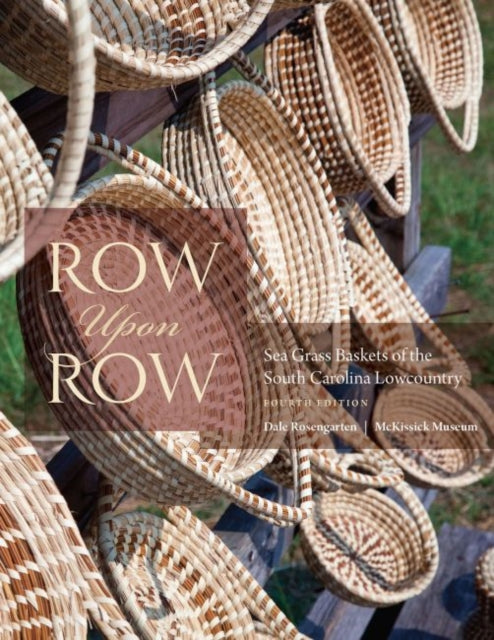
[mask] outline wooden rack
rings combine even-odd
[[[420,251],[420,197],[421,139],[435,122],[430,116],[414,117],[410,130],[410,137],[413,177],[413,203],[409,215],[403,220],[391,220],[380,215],[373,202],[369,213],[378,234],[398,267],[403,270],[412,288],[431,315],[439,314],[445,302],[451,261],[449,248],[426,247]],[[133,144],[172,115],[198,92],[198,82],[193,82],[172,88],[97,94],[92,129],[114,137],[127,144]],[[237,507],[230,506],[214,529],[262,584],[282,557],[293,536],[293,530],[276,528],[247,514]],[[383,620],[381,612],[348,604],[324,591],[301,626],[301,630],[313,639],[354,640],[363,637],[376,621]],[[96,495],[97,473],[73,444],[69,441],[47,466],[81,524],[86,521]],[[29,130],[41,150],[51,137],[64,129],[66,109],[66,98],[33,88],[14,100],[13,105]],[[260,30],[244,49],[248,53],[270,38],[301,12],[292,10],[275,12],[269,16]],[[249,481],[248,488],[273,500],[289,502],[291,493],[258,474]],[[88,154],[81,176],[82,181],[88,179],[107,162],[94,154]],[[374,387],[363,390],[332,388],[333,393],[340,398],[363,393],[372,400],[375,392]],[[371,193],[361,193],[356,196],[362,206],[371,205]],[[432,500],[435,492],[421,490],[420,495],[427,506]],[[400,607],[393,607],[386,619],[388,627],[400,612]],[[360,422],[368,417],[361,409],[355,413]],[[218,71],[218,77],[230,68],[226,63]]]

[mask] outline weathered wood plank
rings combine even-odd
[[[417,297],[432,317],[437,316],[444,309],[447,299],[452,258],[451,248],[430,245],[425,247],[411,264],[405,274],[405,278]]]
[[[474,590],[474,571],[478,557],[488,548],[494,545],[494,533],[477,531],[460,527],[456,527],[446,524],[441,529],[439,536],[439,543],[441,554],[437,575],[430,586],[420,595],[404,604],[389,640],[418,640],[424,638],[434,638],[434,640],[449,640],[456,637],[462,624],[469,616],[476,605]]]

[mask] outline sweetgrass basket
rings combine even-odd
[[[114,514],[111,507],[114,502],[111,486],[106,484],[100,497],[97,524],[97,542],[90,545],[112,590],[136,632],[140,638],[175,637],[185,640],[241,637],[252,640],[259,636],[257,626],[253,621],[254,615],[270,638],[302,640],[306,637],[300,634],[222,541],[186,508],[181,506],[165,509],[164,518],[140,512]]]
[[[302,548],[309,567],[328,589],[340,597],[358,605],[376,607],[392,605],[417,595],[427,587],[436,572],[438,561],[438,551],[436,535],[427,513],[417,497],[406,483],[401,483],[391,490],[396,493],[399,503],[376,490],[323,492],[316,494],[313,516],[304,522],[300,529]]]
[[[300,118],[337,194],[352,194],[367,188],[371,189],[383,212],[393,217],[405,215],[410,208],[411,190],[408,128],[410,113],[404,85],[393,53],[367,3],[363,0],[339,0],[326,5],[317,5],[313,11],[298,18],[281,32],[266,46],[265,59],[267,73]],[[394,194],[386,185],[394,178]]]
[[[494,431],[494,415],[483,399],[474,390],[467,387],[453,388],[445,387],[439,388],[428,385],[401,385],[393,387],[385,387],[379,394],[373,411],[372,426],[374,438],[405,472],[410,482],[428,487],[461,487],[480,480],[494,469],[493,435]],[[401,429],[401,425],[417,425],[426,426],[429,430],[420,432]],[[387,431],[378,425],[392,425],[396,423],[398,430]],[[453,429],[437,431],[436,425],[454,425]]]
[[[345,214],[361,245],[349,244],[349,248],[355,304],[353,311],[356,322],[353,327],[353,339],[370,350],[376,349],[389,357],[384,365],[418,376],[434,375],[442,372],[450,376],[459,375],[462,385],[471,382],[471,373],[466,362],[449,339],[431,318],[385,251],[365,215],[358,205],[348,205],[345,210]],[[431,358],[427,360],[419,360],[412,355],[417,344],[416,330],[427,340],[424,350],[429,350]],[[366,364],[366,366],[378,368],[379,362]],[[401,353],[399,360],[392,358],[400,349]]]
[[[369,3],[379,21],[400,65],[413,113],[425,112],[433,114],[447,138],[456,150],[466,152],[472,150],[476,142],[478,131],[479,105],[482,89],[483,63],[482,40],[472,0],[370,0]],[[457,131],[448,112],[459,109],[463,112],[463,129],[461,133]]]
[[[137,639],[107,587],[80,535],[78,528],[66,503],[34,449],[15,427],[0,413],[1,496],[0,501],[0,575],[2,586],[0,593],[0,627],[2,638],[26,637],[85,640],[88,632],[88,618],[107,637]]]
[[[178,84],[198,77],[224,62],[246,43],[258,28],[271,8],[273,0],[256,0],[251,7],[245,2],[234,0],[223,2],[216,0],[173,0],[169,2],[160,2],[156,0],[113,2],[109,0],[94,0],[91,4],[93,39],[97,62],[97,91],[113,91],[121,89],[145,89]],[[50,91],[64,94],[67,90],[67,16],[64,2],[60,0],[31,0],[22,4],[2,3],[0,10],[0,61],[20,75]]]
[[[196,269],[203,274],[209,257],[207,237],[223,244],[204,282],[199,310],[191,294],[193,285],[185,263],[166,302],[149,288],[128,299],[132,309],[146,309],[146,314],[155,323],[180,319],[182,326],[190,328],[186,344],[149,336],[144,351],[151,353],[165,352],[176,367],[187,348],[192,362],[221,349],[225,366],[208,384],[209,401],[203,406],[189,400],[168,406],[161,394],[146,400],[138,398],[131,408],[122,403],[109,406],[97,398],[95,405],[80,404],[70,392],[61,403],[51,405],[71,437],[97,468],[124,488],[158,503],[168,500],[181,504],[198,504],[221,492],[254,514],[285,525],[306,517],[311,505],[309,461],[302,448],[298,448],[300,508],[272,503],[246,491],[239,485],[271,460],[285,435],[263,429],[266,420],[289,420],[293,410],[285,405],[273,410],[271,401],[280,393],[276,386],[264,384],[262,350],[268,345],[276,350],[290,349],[292,334],[263,275],[250,256],[243,240],[224,224],[222,213],[204,208],[201,200],[176,178],[136,152],[99,136],[92,147],[107,146],[106,153],[141,172],[104,178],[83,187],[76,197],[75,212],[61,235],[89,255],[94,242],[98,248],[108,242],[138,241],[145,228],[150,238],[161,243],[165,264],[175,264],[185,240],[197,260]],[[80,324],[79,310],[91,304],[89,298],[66,279],[59,295],[46,294],[51,288],[52,266],[48,249],[37,256],[18,277],[18,295],[21,323],[28,354],[45,395],[51,397],[52,366],[45,353],[75,353],[79,361],[89,364],[78,379],[85,395],[91,392],[94,371],[100,357],[98,341],[89,341]],[[118,401],[129,398],[129,389],[136,381],[116,364],[104,368],[105,397]],[[121,283],[129,275],[124,256],[106,268],[106,277]],[[258,315],[269,317],[270,322],[258,322]]]
[[[239,71],[252,82],[231,82],[216,90],[215,79],[211,73],[204,81],[202,95],[165,125],[163,136],[163,164],[194,188],[212,206],[232,206],[239,210],[235,224],[239,223],[247,237],[249,246],[266,276],[272,284],[289,321],[297,332],[299,341],[309,353],[317,350],[310,337],[331,328],[331,350],[349,345],[349,305],[351,298],[345,243],[341,217],[329,184],[311,146],[304,129],[278,92],[245,56],[237,55],[233,61]],[[321,363],[325,370],[346,368],[346,363],[339,363],[334,356],[329,364]]]
[[[475,575],[475,587],[478,604],[478,608],[465,624],[462,637],[466,640],[489,640],[492,636],[492,631],[494,624],[494,548],[491,548],[484,552],[477,563]]]
[[[0,282],[14,273],[42,246],[47,230],[62,224],[65,217],[60,209],[67,208],[76,187],[85,153],[85,143],[91,122],[94,87],[94,56],[92,48],[89,12],[87,0],[72,0],[66,4],[71,36],[66,46],[70,52],[71,64],[62,71],[57,67],[54,77],[62,78],[69,91],[66,131],[66,141],[54,180],[43,164],[42,159],[29,133],[3,94],[0,92]],[[26,217],[26,211],[29,207],[37,210],[34,214]],[[3,3],[0,12],[9,4],[15,11],[14,3]],[[0,29],[8,28],[8,23],[1,22]],[[38,59],[33,68],[42,68]],[[8,52],[8,46],[2,45],[3,52]],[[44,43],[44,50],[50,50]],[[26,45],[23,39],[21,47]]]

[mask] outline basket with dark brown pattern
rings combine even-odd
[[[86,640],[88,632],[88,618],[105,637],[138,640],[101,576],[84,543],[69,508],[35,450],[16,428],[0,412],[0,579],[2,586],[0,590],[0,634],[2,638],[32,638],[64,640]]]
[[[475,585],[478,604],[478,608],[465,624],[463,631],[463,636],[464,640],[491,640],[494,627],[494,548],[490,548],[483,554],[477,563],[475,577]]]
[[[126,89],[146,89],[179,84],[199,77],[224,62],[245,44],[258,29],[271,8],[273,0],[254,0],[251,7],[243,0],[174,0],[163,2],[156,0],[94,0],[90,3],[93,34],[92,42],[97,60],[97,91],[112,91]],[[0,61],[21,76],[51,92],[66,93],[68,87],[66,69],[68,62],[67,31],[67,14],[63,0],[27,0],[22,3],[3,2],[0,6]]]
[[[328,589],[340,597],[358,605],[376,607],[392,605],[418,595],[430,584],[438,566],[438,548],[435,532],[426,510],[412,490],[405,482],[393,487],[399,502],[373,489],[358,491],[341,490],[316,494],[313,516],[303,523],[300,529],[302,548],[309,567]]]
[[[241,563],[218,537],[186,508],[181,506],[166,508],[162,517],[140,512],[113,514],[112,507],[114,499],[110,485],[104,484],[99,502],[99,511],[96,526],[96,541],[90,546],[114,594],[139,637],[149,639],[175,637],[181,640],[212,640],[218,638],[237,638],[241,640],[254,640],[260,637],[268,637],[280,640],[308,640],[290,622]]]
[[[45,396],[51,398],[53,370],[46,353],[73,353],[84,366],[77,381],[86,397],[91,396],[96,404],[81,404],[73,392],[64,394],[63,401],[51,405],[72,439],[97,468],[126,489],[159,503],[168,499],[180,504],[199,504],[220,492],[259,516],[286,525],[306,517],[311,507],[310,471],[307,454],[298,449],[300,508],[270,502],[241,488],[240,483],[271,461],[285,435],[263,429],[266,420],[290,420],[292,408],[272,409],[273,394],[287,393],[264,383],[262,352],[268,344],[277,351],[291,348],[292,335],[267,281],[245,247],[245,241],[225,225],[221,212],[207,209],[199,197],[168,172],[131,149],[100,136],[90,138],[92,149],[107,146],[106,153],[142,174],[109,176],[86,185],[77,193],[73,215],[60,236],[79,248],[82,256],[91,256],[107,243],[139,241],[148,238],[160,243],[165,264],[175,264],[186,240],[200,273],[205,273],[210,255],[208,237],[223,244],[211,264],[200,297],[200,308],[194,300],[190,268],[182,264],[166,303],[153,288],[139,288],[129,300],[135,311],[145,311],[154,324],[179,319],[191,339],[184,344],[180,336],[166,341],[166,354],[177,372],[185,350],[201,363],[220,347],[225,365],[214,372],[208,385],[209,402],[199,405],[191,401],[167,404],[158,392],[147,399],[142,395],[129,407],[119,401],[130,397],[135,387],[135,375],[124,371],[118,362],[108,362],[104,370],[104,388],[111,405],[94,396],[93,374],[103,357],[98,340],[89,339],[80,322],[80,311],[95,301],[65,276],[59,292],[50,293],[52,274],[51,250],[42,251],[21,273],[17,282],[21,325],[29,356]],[[106,277],[124,282],[135,264],[127,251],[105,266]],[[164,342],[155,335],[148,335],[145,352],[162,353]],[[81,278],[90,281],[91,259],[80,262]],[[147,275],[157,287],[161,276],[148,267]],[[131,338],[124,346],[139,345],[142,338]],[[268,317],[270,322],[258,321],[258,317]]]

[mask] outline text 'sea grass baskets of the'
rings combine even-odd
[[[97,90],[144,89],[177,84],[196,78],[213,69],[226,60],[245,44],[258,28],[270,10],[273,0],[256,0],[251,7],[245,2],[234,0],[223,2],[216,0],[174,0],[163,2],[156,0],[113,2],[109,0],[91,0],[91,11],[93,38],[97,62]],[[28,0],[22,4],[9,2],[0,4],[0,61],[20,75],[50,91],[64,94],[67,90],[67,18],[64,1],[60,0]]]
[[[234,555],[215,534],[186,508],[182,506],[165,509],[164,518],[140,512],[115,514],[112,510],[113,497],[110,485],[103,485],[100,497],[97,523],[92,527],[97,539],[90,547],[115,596],[139,637],[147,640],[174,637],[184,640],[212,640],[218,638],[240,638],[250,640],[258,638],[253,616],[262,622],[268,636],[282,640],[302,640],[306,637],[299,633]]]
[[[88,631],[88,616],[105,637],[137,639],[106,585],[87,549],[66,503],[33,447],[0,413],[0,634],[3,639],[32,638],[64,640],[86,640]]]
[[[379,21],[392,47],[404,78],[413,113],[432,113],[439,123],[446,137],[458,151],[469,152],[475,145],[478,133],[479,103],[482,91],[483,59],[481,34],[472,0],[369,0],[370,5]],[[448,112],[460,109],[463,113],[463,131],[459,134]]]
[[[492,637],[492,630],[494,627],[494,547],[490,547],[480,558],[476,566],[475,579],[475,587],[478,604],[478,608],[468,620],[465,625],[463,631],[463,636],[464,640],[490,640]]]
[[[263,429],[265,421],[291,419],[293,410],[286,403],[270,402],[286,391],[263,382],[263,349],[290,349],[292,334],[263,275],[248,253],[243,236],[234,234],[223,222],[222,214],[204,208],[201,200],[178,180],[150,161],[143,162],[139,154],[119,145],[118,153],[129,166],[155,172],[159,179],[131,174],[109,177],[87,184],[77,195],[77,205],[60,238],[80,251],[79,281],[94,284],[92,261],[101,248],[113,243],[132,243],[136,250],[121,249],[100,263],[105,282],[134,283],[135,251],[141,251],[146,261],[146,282],[127,295],[100,299],[107,313],[102,321],[91,315],[96,297],[86,293],[62,269],[59,292],[51,292],[54,268],[52,247],[39,254],[20,274],[18,284],[20,319],[28,353],[45,396],[53,398],[53,354],[72,354],[82,365],[75,383],[80,393],[95,404],[80,402],[68,386],[61,390],[61,401],[51,405],[71,437],[97,468],[125,489],[159,503],[198,504],[221,492],[257,515],[285,524],[305,518],[311,504],[309,457],[298,447],[300,508],[270,502],[243,490],[239,484],[272,460],[285,435]],[[146,330],[116,337],[110,344],[96,329],[126,305],[126,315],[139,316],[147,327],[179,323],[180,332],[174,336]],[[186,382],[174,385],[175,394],[172,402],[169,395],[172,384],[183,375],[184,353],[204,392],[201,401]],[[174,286],[165,289],[160,265],[149,251],[152,243],[158,243],[162,263],[166,265]],[[192,265],[204,281],[198,295]],[[133,362],[112,357],[130,352]],[[185,241],[193,260],[184,259]],[[163,373],[170,387],[166,398]],[[270,322],[258,322],[258,314],[267,317]],[[72,252],[61,259],[70,264]],[[213,363],[212,356],[218,352],[222,357]],[[283,364],[275,368],[283,375]]]
[[[88,5],[86,0],[72,0],[66,3],[67,15],[71,35],[67,45],[70,52],[71,64],[62,72],[58,67],[51,72],[67,84],[69,96],[66,129],[66,141],[54,180],[44,165],[40,154],[28,131],[3,94],[0,92],[0,282],[16,272],[41,246],[49,229],[63,223],[63,217],[59,209],[67,207],[75,190],[85,152],[85,146],[92,115],[94,87],[94,57]],[[25,214],[28,208],[35,208],[38,212],[31,216]],[[7,6],[16,7],[15,3],[2,3],[0,11]],[[33,68],[41,68],[40,60],[36,59]],[[1,48],[4,53],[8,50],[8,45],[2,44]],[[42,47],[48,51],[50,38]],[[0,20],[0,30],[6,25]]]
[[[366,188],[371,189],[383,212],[394,217],[405,215],[410,208],[411,186],[408,129],[410,112],[403,81],[393,53],[367,3],[363,0],[337,0],[328,5],[317,5],[314,10],[298,18],[281,32],[266,46],[265,57],[267,73],[305,125],[310,138],[337,195],[356,193]],[[386,184],[393,179],[394,184],[392,192]]]
[[[458,376],[461,385],[471,382],[471,374],[468,365],[449,339],[431,318],[385,251],[361,208],[355,204],[350,204],[344,212],[361,245],[349,242],[348,247],[355,304],[352,310],[354,319],[352,330],[354,341],[368,352],[375,350],[382,355],[382,365],[377,361],[366,366],[404,372],[417,376]],[[419,332],[425,340],[422,350],[428,357],[421,360],[415,356],[417,345],[415,331]]]
[[[238,81],[229,83],[216,90],[215,80],[211,73],[204,81],[202,95],[165,125],[163,136],[163,164],[193,187],[210,205],[237,207],[237,220],[246,235],[249,246],[266,276],[273,286],[289,320],[306,351],[316,351],[310,337],[331,328],[333,350],[349,345],[349,279],[342,220],[328,181],[302,126],[279,94],[245,56],[237,56],[234,61],[242,73],[253,82]],[[326,366],[347,367],[334,357]]]
[[[392,387],[386,387],[380,392],[374,408],[372,427],[374,438],[404,470],[410,482],[429,487],[460,487],[476,482],[494,469],[494,415],[483,399],[473,390],[467,387],[453,388],[444,387],[438,388],[428,385],[400,385]]]
[[[301,525],[301,539],[303,551],[309,567],[328,589],[340,597],[363,606],[389,606],[417,595],[428,586],[436,571],[438,562],[438,550],[435,532],[426,510],[412,490],[405,482],[390,490],[396,493],[400,503],[372,488],[357,492],[344,490],[316,494],[313,515]]]

